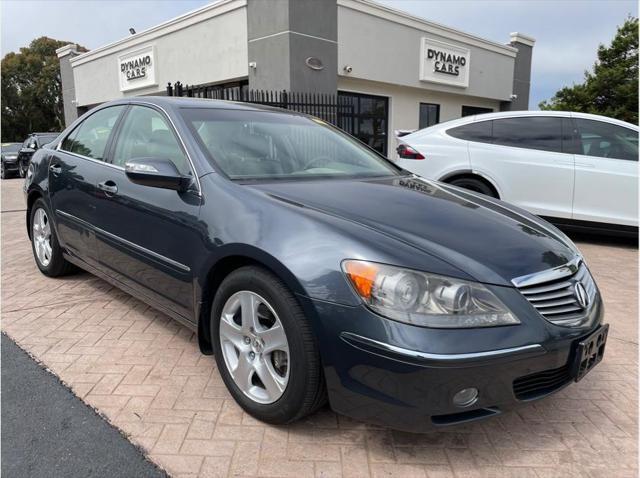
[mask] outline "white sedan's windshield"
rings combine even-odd
[[[216,163],[232,179],[301,179],[320,176],[327,177],[364,177],[398,175],[398,170],[374,152],[369,150],[350,137],[329,126],[321,120],[300,115],[263,111],[256,111],[192,108],[184,108],[182,113],[186,121]]]

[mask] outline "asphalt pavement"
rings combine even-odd
[[[116,430],[79,399],[53,375],[46,371],[6,336],[1,334],[1,433],[2,437],[1,458],[1,476],[14,478],[69,477],[166,477],[167,475],[146,459],[140,451]]]

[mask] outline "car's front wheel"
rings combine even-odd
[[[231,273],[220,285],[213,302],[211,321],[211,338],[218,368],[229,391],[242,408],[258,419],[269,423],[280,424],[288,423],[311,413],[324,404],[326,395],[317,345],[309,323],[296,299],[283,282],[264,269],[251,266],[241,268]]]
[[[0,178],[2,179],[6,179],[7,175],[7,174],[4,162],[0,163]]]
[[[55,230],[51,221],[51,215],[44,201],[41,198],[36,200],[32,208],[30,217],[31,237],[33,254],[37,265],[41,272],[46,275],[51,277],[55,277],[67,274],[76,268],[64,258],[62,250],[58,242]]]
[[[29,166],[25,165],[23,161],[20,161],[19,164],[19,174],[20,178],[25,178],[26,176],[27,171],[28,167]]]

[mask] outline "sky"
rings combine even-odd
[[[623,23],[628,14],[638,16],[638,3],[634,0],[377,0],[387,6],[500,43],[508,43],[510,32],[518,31],[536,39],[533,57],[530,108],[536,109],[539,102],[552,96],[560,88],[583,80],[585,69],[590,69],[596,59],[597,46],[601,43],[608,44],[614,36],[617,26]],[[211,2],[204,0],[0,0],[1,30],[1,56],[27,45],[32,39],[43,35],[80,44],[91,49],[127,36],[130,26],[140,31]]]

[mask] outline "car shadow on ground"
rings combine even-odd
[[[587,243],[593,245],[638,249],[638,237],[614,236],[595,232],[591,233],[580,232],[564,231],[570,239],[576,243]]]

